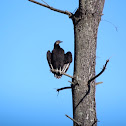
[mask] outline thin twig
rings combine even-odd
[[[51,71],[57,73],[57,72],[61,73],[61,74],[69,77],[73,79],[73,77],[61,71],[53,69],[51,69]]]
[[[105,71],[108,61],[109,63],[109,58],[107,61],[106,59],[106,62],[104,66],[103,67],[102,71],[98,74],[92,78],[88,81],[88,84],[90,84],[90,82],[97,78],[99,76]]]
[[[69,89],[76,88],[74,87],[80,85],[78,83],[74,84],[76,83],[72,84],[71,85],[71,86],[61,88],[57,89],[58,92],[65,89]]]
[[[65,89],[71,89],[72,87],[70,85],[69,87],[65,87],[57,89],[58,92]]]
[[[74,85],[76,83],[69,81],[68,82]]]
[[[52,7],[47,4],[47,5],[41,3],[33,0],[27,0],[29,1],[37,4],[47,8],[54,11],[65,14],[69,16],[69,18],[71,18],[73,14],[71,12],[65,11],[58,9]]]
[[[49,6],[44,0],[40,0],[43,2],[48,6]]]
[[[102,82],[99,82],[95,83],[95,85],[98,85],[104,83]]]
[[[64,115],[67,117],[77,124],[79,126],[81,126],[81,124],[74,119],[68,116],[68,115]]]
[[[113,24],[113,26],[118,33],[118,27],[116,25],[109,21],[104,19],[101,20],[104,21],[105,21],[111,24],[112,26]]]

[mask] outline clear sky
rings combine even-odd
[[[64,76],[60,79],[56,79],[49,70],[46,58],[46,52],[53,49],[54,42],[57,40],[62,40],[61,48],[64,48],[65,52],[69,51],[74,52],[74,38],[72,21],[65,15],[57,13],[45,8],[27,1],[28,0],[2,0],[0,3],[0,126],[48,126],[52,125],[57,126],[72,126],[72,121],[64,116],[66,114],[72,117],[72,99],[71,90],[66,90],[62,91],[58,94],[55,89],[58,88],[70,85],[69,78]],[[99,72],[105,63],[106,59],[111,58],[106,70],[98,79],[97,77],[96,82],[103,81],[103,84],[98,85],[96,88],[96,95],[97,117],[100,122],[98,122],[98,126],[126,126],[126,83],[125,79],[126,75],[126,64],[125,66],[126,58],[126,44],[125,40],[126,34],[125,30],[126,28],[126,1],[124,0],[119,1],[115,0],[106,1],[98,32],[97,47],[96,69],[96,73]],[[74,13],[78,6],[78,0],[45,0],[49,5],[63,10],[67,10]],[[72,63],[67,73],[73,76],[73,63]],[[116,26],[118,30],[116,32]]]

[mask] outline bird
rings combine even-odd
[[[65,54],[64,50],[60,47],[60,46],[59,44],[63,41],[57,40],[54,44],[54,48],[51,53],[49,49],[47,52],[47,59],[49,66],[51,70],[55,70],[57,72],[53,72],[51,71],[54,75],[55,77],[59,79],[60,78],[62,77],[61,71],[62,72],[66,73],[69,67],[71,62],[72,62],[72,53],[69,51]]]

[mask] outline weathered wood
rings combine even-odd
[[[95,81],[94,79],[91,83],[90,91],[88,95],[86,95],[88,89],[88,85],[87,84],[90,79],[95,76],[96,53],[97,37],[97,35],[99,23],[101,19],[102,12],[105,0],[80,0],[79,3],[79,7],[74,16],[73,17],[74,30],[75,42],[75,50],[74,69],[74,76],[79,78],[79,86],[74,86],[76,87],[72,89],[73,105],[73,118],[83,126],[96,126],[97,124],[96,110],[95,93]],[[75,124],[74,122],[74,126],[77,126],[76,122]]]

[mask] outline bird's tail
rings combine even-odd
[[[53,75],[58,79],[60,79],[62,76],[63,75],[59,75],[55,74]]]

